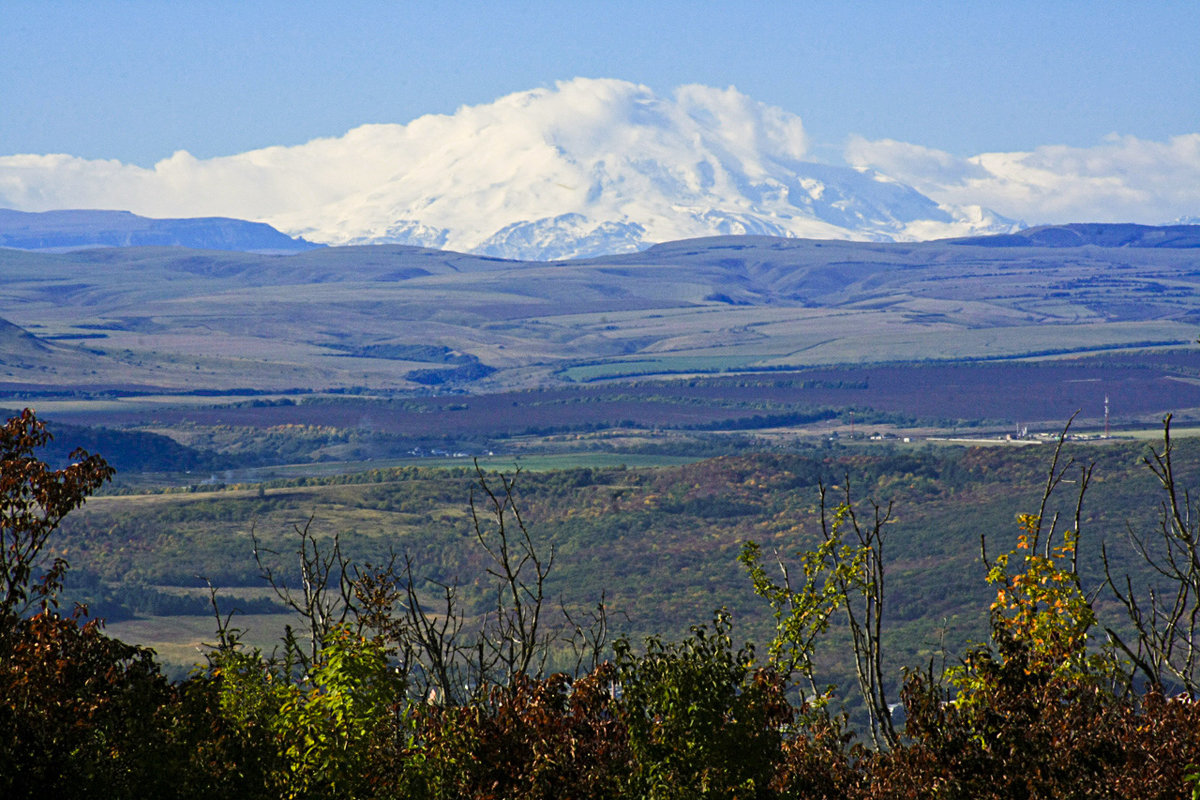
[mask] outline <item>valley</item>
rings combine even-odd
[[[642,376],[687,375],[870,363],[1020,359],[1180,346],[1194,343],[1200,305],[1196,226],[1160,229],[1125,225],[1130,241],[1113,240],[1112,225],[1081,234],[1068,227],[1058,228],[1085,243],[1066,246],[1051,236],[895,244],[732,237],[671,243],[636,254],[570,262],[520,262],[397,246],[327,248],[284,256],[162,248],[97,249],[55,254],[0,250],[0,269],[8,289],[0,303],[0,317],[34,336],[6,348],[0,368],[0,392],[35,386],[173,393],[222,390],[379,392],[468,391],[473,393]]]
[[[899,244],[724,237],[664,244],[641,253],[565,262],[521,262],[401,246],[324,248],[283,255],[143,247],[52,253],[0,250],[7,291],[0,301],[0,409],[36,408],[57,433],[55,460],[76,444],[105,455],[119,471],[115,482],[68,522],[59,552],[77,565],[77,594],[120,635],[156,647],[178,673],[211,630],[202,575],[220,589],[220,604],[243,611],[255,643],[269,648],[288,617],[263,584],[249,550],[253,532],[286,564],[295,530],[309,520],[323,542],[336,533],[353,559],[377,562],[392,551],[413,554],[426,581],[461,580],[464,603],[479,606],[469,512],[476,458],[487,476],[518,471],[523,509],[538,537],[559,554],[552,592],[579,613],[604,592],[625,633],[678,635],[725,604],[755,639],[769,634],[736,554],[747,539],[787,552],[813,545],[816,484],[850,480],[856,499],[896,503],[889,596],[896,667],[926,658],[941,629],[951,651],[980,634],[987,592],[977,555],[980,532],[1004,541],[1045,475],[1047,447],[967,447],[962,441],[1045,443],[1074,414],[1075,458],[1101,463],[1105,487],[1088,503],[1097,538],[1116,543],[1125,524],[1153,525],[1153,487],[1137,460],[1167,412],[1181,429],[1200,420],[1200,265],[1195,227],[1061,226],[988,239]],[[826,667],[842,677],[847,664],[831,655]],[[1094,549],[1083,574],[1098,580]]]
[[[888,674],[898,681],[901,667],[921,664],[944,648],[952,653],[985,635],[990,590],[979,554],[981,534],[992,554],[1012,548],[1017,533],[1014,513],[1034,510],[1048,468],[1049,448],[849,447],[839,445],[691,460],[673,465],[571,467],[560,463],[514,473],[520,509],[539,549],[556,555],[547,588],[553,620],[561,607],[578,616],[604,597],[614,631],[637,638],[653,633],[679,637],[722,605],[733,613],[739,638],[769,640],[772,619],[735,557],[750,539],[787,560],[816,544],[819,528],[817,483],[840,490],[848,484],[860,513],[870,515],[871,501],[895,506],[886,536]],[[214,625],[205,581],[212,582],[223,612],[241,610],[235,620],[253,643],[270,650],[291,618],[275,600],[252,555],[254,536],[281,580],[296,588],[298,528],[310,529],[327,548],[336,532],[345,555],[356,565],[381,564],[393,553],[412,556],[423,590],[435,593],[438,582],[458,586],[458,601],[473,616],[488,608],[484,555],[471,534],[470,498],[479,496],[479,477],[471,467],[407,466],[366,470],[350,475],[308,476],[162,492],[107,494],[95,498],[67,521],[54,551],[73,562],[71,600],[86,600],[114,634],[154,646],[180,675],[213,637]],[[1069,444],[1065,458],[1095,464],[1095,484],[1087,497],[1080,573],[1089,591],[1103,581],[1099,558],[1101,542],[1137,582],[1150,580],[1126,541],[1126,524],[1143,531],[1155,525],[1157,491],[1152,475],[1138,461],[1144,441]],[[851,681],[837,630],[821,658],[831,680]],[[1200,477],[1200,442],[1185,438],[1176,457],[1190,486]],[[1069,485],[1056,495],[1049,512],[1071,513],[1075,498]],[[1106,624],[1120,624],[1120,612],[1105,595],[1096,604]],[[495,484],[498,473],[488,470],[483,478]]]

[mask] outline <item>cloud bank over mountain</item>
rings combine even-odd
[[[746,233],[840,239],[913,240],[1011,230],[1014,222],[985,209],[1028,222],[1113,218],[1153,223],[1195,212],[1200,137],[1179,137],[1165,144],[1126,139],[1103,143],[1097,150],[1042,148],[1032,153],[992,154],[966,159],[900,142],[855,140],[847,148],[848,168],[809,160],[809,141],[800,117],[728,89],[686,85],[663,97],[642,85],[607,79],[577,79],[407,123],[364,125],[338,137],[202,160],[180,151],[149,169],[110,160],[87,160],[67,155],[0,156],[0,205],[29,212],[65,208],[114,208],[154,217],[229,216],[269,223],[291,235],[329,244],[406,243],[517,258],[558,258],[635,250],[655,242],[706,235]]]
[[[948,205],[971,202],[1037,224],[1082,221],[1159,224],[1200,215],[1200,132],[1172,137],[1164,143],[1113,134],[1093,147],[1042,146],[1030,152],[987,153],[965,158],[913,144],[888,140],[853,139],[846,149],[846,160],[852,165],[885,173]]]

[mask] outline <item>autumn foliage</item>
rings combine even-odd
[[[573,628],[578,674],[546,673],[546,648],[564,646],[539,586],[554,557],[540,555],[517,510],[508,480],[495,493],[481,486],[498,526],[475,522],[500,591],[474,640],[448,586],[439,597],[420,594],[409,562],[359,567],[306,538],[299,553],[318,577],[311,608],[338,609],[302,647],[294,637],[271,656],[244,646],[228,617],[219,617],[218,644],[192,677],[175,685],[163,678],[152,652],[114,640],[81,607],[64,614],[56,601],[68,564],[45,549],[59,522],[112,474],[102,459],[80,452],[65,469],[51,469],[36,455],[49,435],[30,411],[0,429],[0,509],[4,550],[0,569],[0,797],[468,798],[476,800],[743,798],[1184,798],[1192,796],[1200,749],[1200,705],[1190,691],[1149,681],[1098,629],[1092,599],[1074,570],[1080,524],[1062,530],[1042,512],[1020,516],[1013,548],[987,560],[985,579],[995,587],[989,638],[953,659],[950,668],[909,671],[895,707],[878,678],[876,632],[883,614],[883,533],[890,509],[859,519],[850,493],[828,511],[822,543],[780,582],[769,573],[757,547],[743,552],[750,579],[775,615],[777,637],[762,652],[734,640],[732,620],[722,611],[681,640],[605,641],[602,614]],[[813,669],[816,650],[838,617],[855,633],[861,690],[869,699],[878,748],[836,711],[836,689],[818,686]],[[1062,478],[1055,465],[1046,493]]]

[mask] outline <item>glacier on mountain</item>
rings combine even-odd
[[[663,97],[644,86],[618,80],[577,78],[442,115],[427,115],[406,124],[366,124],[338,137],[202,161],[181,151],[152,169],[56,156],[0,157],[0,204],[36,210],[42,206],[69,206],[122,207],[147,216],[221,214],[266,222],[290,235],[325,244],[401,243],[521,259],[557,259],[636,251],[657,242],[722,234],[762,234],[794,237],[881,240],[914,240],[1012,231],[1018,224],[983,209],[939,204],[911,187],[871,169],[822,164],[809,160],[807,136],[800,117],[754,100],[732,88],[684,86]],[[62,186],[35,186],[30,182],[39,168],[67,175]]]
[[[548,88],[513,94],[488,105],[462,108],[453,115],[423,117],[405,126],[367,126],[348,133],[388,177],[325,206],[271,216],[266,220],[291,234],[330,244],[378,242],[422,245],[520,259],[555,259],[634,251],[662,241],[721,234],[748,234],[837,239],[910,240],[1011,231],[1016,223],[980,209],[942,206],[908,186],[871,171],[805,161],[807,140],[800,117],[754,101],[735,90],[686,85],[664,99],[646,87],[617,80],[577,79]]]

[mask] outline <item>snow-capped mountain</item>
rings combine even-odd
[[[1007,232],[1020,226],[977,206],[942,206],[909,186],[874,171],[809,161],[807,137],[799,117],[730,90],[688,85],[661,97],[645,86],[609,79],[575,79],[441,115],[424,116],[406,124],[367,124],[338,137],[202,160],[182,151],[150,168],[57,155],[0,157],[0,205],[30,211],[67,207],[122,208],[147,216],[229,216],[265,222],[290,235],[325,244],[402,243],[522,259],[552,259],[634,251],[657,242],[721,234],[752,234],[837,239],[913,240]]]
[[[509,95],[489,105],[463,108],[453,115],[423,117],[406,126],[384,125],[359,127],[340,140],[379,161],[379,182],[327,205],[266,218],[287,233],[330,244],[401,243],[444,248],[510,258],[554,259],[633,251],[663,241],[719,234],[749,234],[838,239],[910,240],[1011,231],[1017,224],[981,209],[943,207],[909,187],[874,172],[805,161],[807,141],[800,118],[757,102],[737,92],[690,85],[663,99],[646,87],[620,81],[577,79],[555,87]]]

